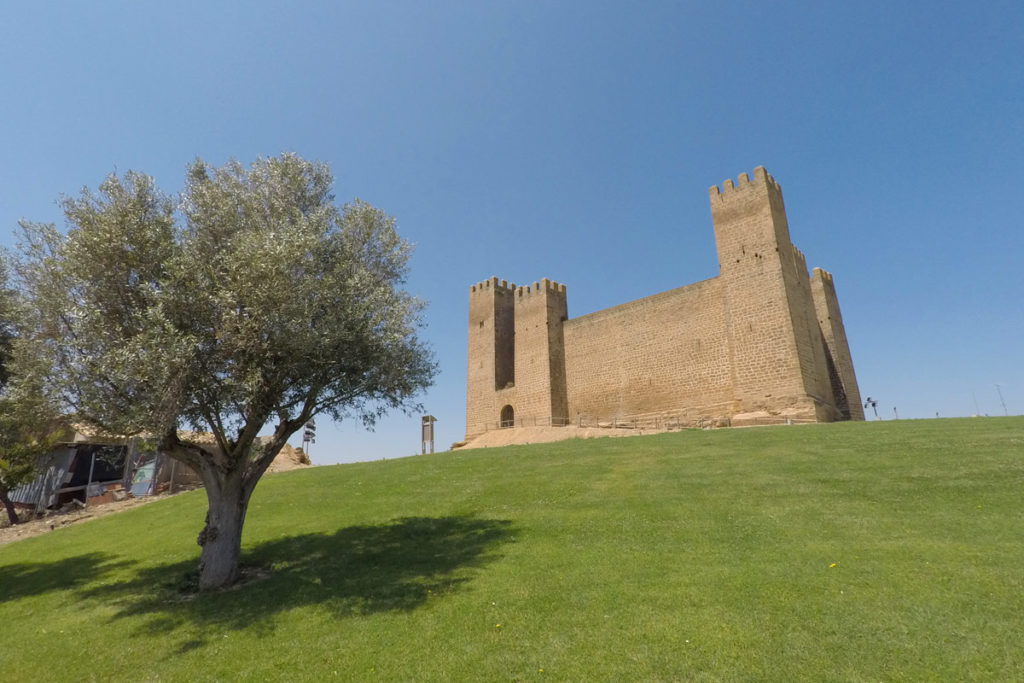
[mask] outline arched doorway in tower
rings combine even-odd
[[[499,424],[501,428],[506,428],[513,427],[515,422],[514,411],[511,405],[506,405],[501,409],[500,416],[500,420]]]

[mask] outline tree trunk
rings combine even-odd
[[[8,492],[6,489],[0,488],[0,502],[2,502],[6,510],[11,525],[15,525],[21,523],[13,503],[8,496]]]
[[[161,440],[161,450],[177,460],[197,470],[203,482],[208,501],[206,522],[196,541],[202,548],[198,570],[199,574],[198,588],[202,591],[228,587],[238,579],[242,528],[251,495],[260,478],[290,436],[312,416],[310,409],[301,414],[298,419],[279,424],[274,437],[252,454],[252,436],[246,441],[231,444],[221,436],[215,449],[179,440],[176,429],[170,429]],[[221,446],[231,449],[226,454]]]
[[[238,578],[240,553],[241,533],[249,500],[253,487],[245,485],[240,466],[226,473],[218,472],[212,467],[204,467],[203,477],[208,499],[208,509],[205,528],[200,532],[197,542],[202,548],[199,565],[199,591],[228,587]]]

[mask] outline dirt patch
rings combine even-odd
[[[105,516],[143,505],[161,498],[160,495],[143,498],[128,498],[124,500],[82,508],[71,506],[64,510],[47,510],[44,517],[34,518],[14,526],[10,526],[5,513],[3,524],[0,528],[0,545],[36,536],[77,523]]]
[[[489,431],[471,440],[458,450],[466,449],[537,443],[545,443],[577,438],[621,437],[659,433],[666,430],[587,427],[570,426],[561,427],[521,427]]]
[[[119,512],[165,498],[166,494],[139,498],[128,498],[124,500],[90,505],[87,509],[72,505],[60,510],[47,510],[43,517],[35,517],[18,525],[10,526],[6,514],[0,505],[0,516],[4,517],[0,525],[0,546],[5,544],[39,535],[77,523]],[[268,473],[287,471],[312,466],[303,451],[286,444],[267,470]],[[23,515],[32,514],[23,511]]]
[[[312,466],[310,461],[301,448],[295,448],[286,443],[268,468],[267,472],[276,472],[287,471]]]

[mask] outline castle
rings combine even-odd
[[[565,285],[544,279],[528,287],[511,285],[495,277],[470,287],[466,427],[467,440],[490,429],[515,426],[614,423],[642,426],[732,424],[796,421],[864,420],[861,400],[831,274],[816,267],[809,277],[804,256],[791,242],[780,187],[763,167],[756,167],[752,179],[745,173],[709,190],[720,274],[716,277],[569,320]]]

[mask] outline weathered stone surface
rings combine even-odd
[[[720,267],[720,276],[569,320],[565,285],[546,280],[521,288],[494,277],[470,287],[467,384],[467,440],[504,424],[520,427],[627,423],[643,427],[729,425],[735,415],[766,415],[758,420],[825,421],[863,418],[859,392],[831,275],[816,268],[811,279],[802,253],[791,243],[780,186],[761,166],[756,168],[752,179],[744,174],[708,191]]]

